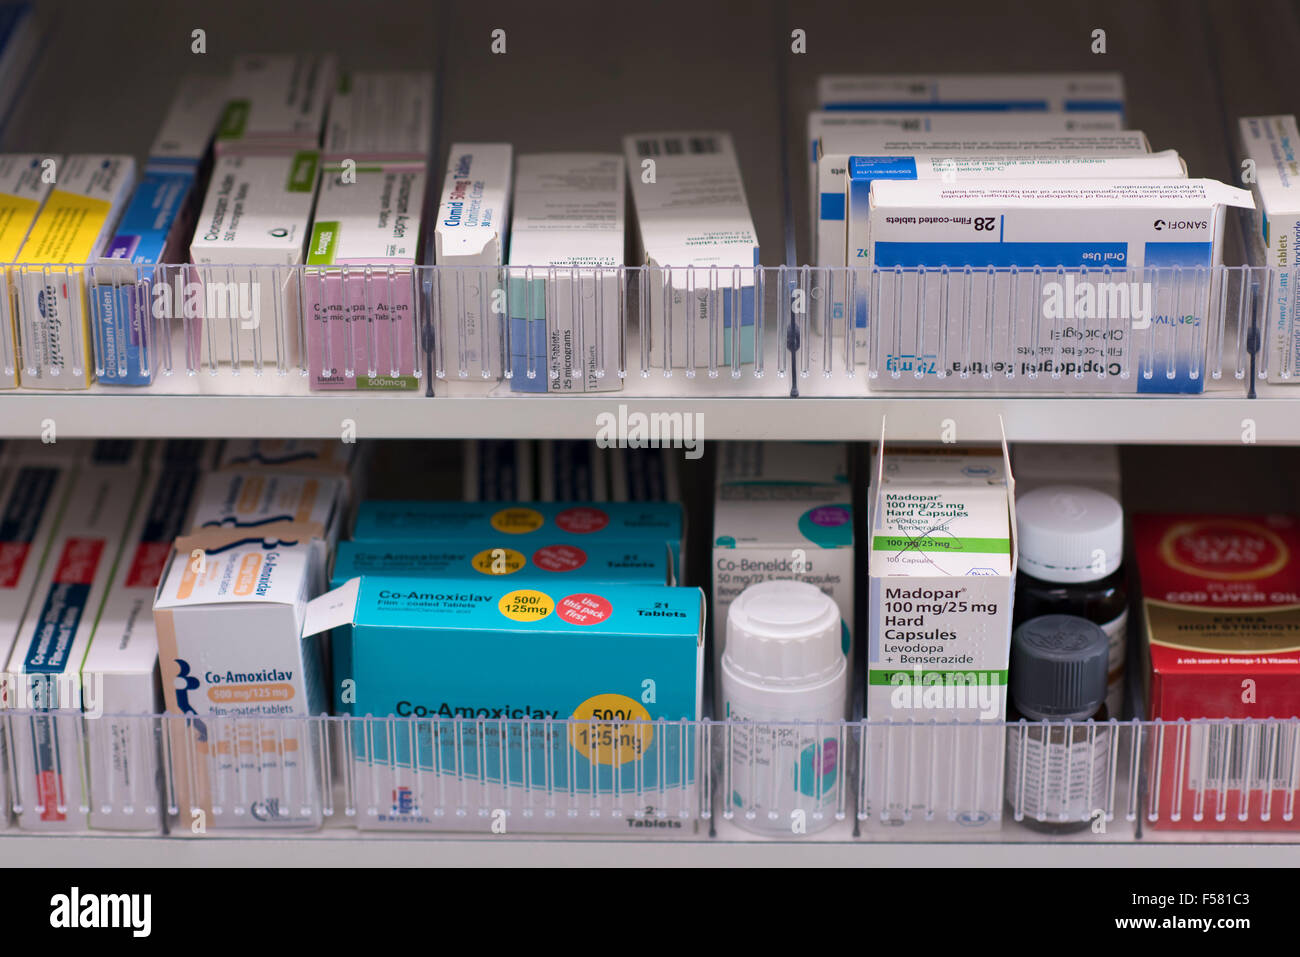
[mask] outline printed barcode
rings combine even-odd
[[[1249,775],[1247,790],[1296,790],[1300,785],[1297,775],[1297,746],[1300,742],[1294,722],[1257,725],[1217,725],[1192,727],[1189,739],[1189,788],[1193,790],[1241,790]]]
[[[703,155],[719,153],[719,147],[716,137],[690,137],[685,140],[675,137],[658,140],[649,139],[637,141],[637,151],[639,156],[646,157],[665,155],[673,156],[687,153]]]

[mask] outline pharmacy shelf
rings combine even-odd
[[[1233,843],[887,843],[845,842],[617,841],[582,838],[535,840],[504,838],[429,840],[357,835],[289,840],[217,838],[193,840],[129,837],[72,837],[0,836],[0,858],[11,867],[141,867],[274,867],[291,860],[296,866],[329,867],[469,866],[772,867],[844,866],[865,867],[1067,866],[1082,867],[1300,867],[1300,845]]]
[[[612,394],[600,397],[442,397],[342,395],[264,396],[212,395],[126,395],[95,391],[80,394],[16,393],[0,397],[0,436],[37,439],[53,423],[58,437],[339,437],[351,426],[357,438],[595,438],[604,416],[621,417],[702,414],[703,439],[781,439],[867,440],[879,437],[884,416],[890,437],[901,440],[991,441],[1005,434],[1010,441],[1237,445],[1252,441],[1260,445],[1300,445],[1300,417],[1295,399],[1203,396],[1066,398],[921,396],[837,398],[690,398]]]

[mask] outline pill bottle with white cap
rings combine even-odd
[[[1114,497],[1096,489],[1069,485],[1040,486],[1018,498],[1016,505],[1019,556],[1013,626],[1049,613],[1082,617],[1102,628],[1109,641],[1107,708],[1112,716],[1122,715],[1128,601],[1122,564],[1124,541],[1124,519],[1122,507]]]
[[[747,829],[770,834],[812,833],[833,823],[840,784],[848,664],[842,646],[840,614],[835,601],[811,583],[775,579],[750,585],[731,603],[727,617],[722,667],[723,716],[727,719],[723,782],[733,820]]]

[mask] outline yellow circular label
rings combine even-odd
[[[500,548],[495,548],[482,551],[475,555],[471,561],[472,567],[477,571],[486,575],[509,575],[521,570],[527,563],[525,556],[521,553],[512,549]]]
[[[508,593],[499,600],[499,610],[505,616],[515,621],[533,621],[543,619],[554,610],[554,602],[546,593],[536,590],[520,589]]]
[[[534,509],[521,507],[501,509],[492,516],[490,521],[494,529],[500,532],[508,534],[524,534],[534,532],[542,526],[545,520],[542,514]]]
[[[641,759],[649,748],[653,740],[654,733],[650,714],[641,703],[621,694],[606,693],[594,696],[581,703],[573,713],[570,727],[571,745],[582,755],[594,764],[623,766]]]

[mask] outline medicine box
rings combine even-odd
[[[676,585],[671,552],[662,542],[582,545],[559,542],[532,545],[522,551],[500,536],[477,543],[340,542],[335,554],[329,587],[338,588],[351,578],[366,576],[437,579],[450,578],[473,580],[482,577],[519,584],[535,584],[545,587],[568,581],[597,584],[622,583]],[[332,632],[331,649],[335,713],[350,713],[352,701],[343,692],[342,682],[353,676],[350,629],[343,627]]]
[[[337,542],[346,517],[346,479],[324,474],[296,474],[269,469],[217,470],[204,475],[195,494],[187,526],[193,534],[210,529],[222,529],[254,534],[289,523],[307,535],[316,557],[314,567],[320,574],[317,591],[324,589],[328,555]]]
[[[1137,131],[1084,134],[1038,134],[1019,132],[988,135],[954,136],[896,135],[889,133],[863,134],[823,138],[834,151],[816,160],[819,204],[814,231],[817,240],[815,264],[826,267],[863,267],[848,251],[850,188],[850,164],[867,162],[878,168],[897,158],[896,176],[904,176],[914,162],[917,166],[915,178],[959,179],[951,165],[959,159],[977,158],[1005,162],[1015,159],[1019,168],[1006,174],[1022,172],[1027,164],[1039,158],[1063,177],[1072,177],[1083,170],[1068,163],[1071,158],[1136,157],[1150,153],[1146,135]],[[845,314],[845,278],[833,272],[829,276],[831,295],[826,311],[837,334],[842,334]],[[865,349],[865,329],[856,329],[858,344]],[[1181,169],[1181,160],[1167,160]],[[820,311],[814,311],[814,319],[820,318]]]
[[[455,143],[450,149],[435,231],[435,262],[440,268],[435,280],[440,311],[437,336],[435,367],[439,374],[490,381],[502,378],[505,358],[502,354],[505,298],[500,267],[505,263],[513,167],[512,147],[505,143]]]
[[[303,150],[318,150],[331,95],[337,85],[338,60],[333,54],[279,55],[255,55],[237,56],[229,78],[228,98],[216,139],[216,150],[219,155],[257,153],[290,155]]]
[[[754,350],[755,268],[760,262],[759,242],[747,201],[738,158],[729,132],[714,131],[631,134],[623,142],[634,209],[635,264],[648,266],[651,365],[662,368],[697,368],[753,362]]]
[[[1268,339],[1268,378],[1270,382],[1300,382],[1300,294],[1295,290],[1300,274],[1296,266],[1296,252],[1300,245],[1300,162],[1297,158],[1300,136],[1294,115],[1247,117],[1239,120],[1242,159],[1254,163],[1254,178],[1251,189],[1255,199],[1254,226],[1249,248],[1255,265],[1272,267],[1277,271],[1270,288],[1272,327]]]
[[[150,384],[157,373],[170,327],[154,316],[154,283],[167,284],[175,275],[152,267],[178,266],[189,261],[187,244],[193,234],[201,196],[198,189],[210,171],[209,150],[225,100],[226,78],[191,74],[182,78],[150,151],[144,173],[113,235],[100,253],[101,261],[91,268],[92,326],[99,379],[104,384],[134,386]],[[192,332],[195,354],[197,350],[197,334]]]
[[[906,110],[961,111],[976,109],[1003,112],[1051,112],[1088,113],[1100,111],[1123,111],[1125,107],[1125,89],[1122,75],[1117,72],[1094,72],[903,74],[828,75],[818,78],[817,99],[822,109],[882,111]]]
[[[198,170],[205,164],[228,100],[228,80],[224,75],[186,74],[176,84],[172,100],[150,148],[148,158],[148,167],[176,166]]]
[[[462,443],[463,499],[468,502],[528,501],[534,498],[536,443],[531,440],[487,439],[468,439]]]
[[[130,156],[80,155],[67,156],[57,168],[55,188],[51,191],[16,260],[17,264],[51,269],[31,268],[22,275],[19,310],[19,338],[24,359],[19,379],[24,387],[39,389],[86,389],[94,377],[90,313],[81,266],[95,258],[112,232],[130,194],[136,176],[135,162]]]
[[[718,472],[713,525],[712,578],[713,665],[719,683],[729,607],[743,590],[754,583],[780,579],[804,581],[819,588],[835,601],[840,611],[843,651],[853,661],[854,593],[854,522],[845,445],[838,443],[786,442],[725,442]]]
[[[159,682],[158,644],[152,609],[155,593],[174,541],[184,530],[184,524],[200,474],[191,464],[159,466],[147,476],[144,492],[130,525],[81,668],[84,684],[96,687],[101,717],[85,722],[89,763],[90,827],[114,830],[155,830],[159,825],[160,770],[155,722],[142,717],[163,711]]]
[[[1187,830],[1294,830],[1281,809],[1297,800],[1297,718],[1300,714],[1300,655],[1295,637],[1300,594],[1300,519],[1290,514],[1140,514],[1133,516],[1133,539],[1142,594],[1144,683],[1150,718],[1176,723],[1164,731],[1164,747],[1148,769],[1154,813],[1147,819],[1152,827]],[[1285,719],[1272,725],[1177,724],[1204,719]]]
[[[699,720],[702,705],[703,597],[699,589],[575,582],[563,588],[477,580],[362,577],[323,596],[310,605],[304,635],[352,625],[358,714],[395,717],[396,735],[355,733],[350,738],[357,792],[376,805],[378,814],[359,814],[361,827],[447,830],[488,828],[479,810],[502,809],[508,829],[637,832],[639,827],[686,829],[699,800],[699,749],[692,726],[676,722]],[[581,816],[545,813],[547,808],[571,804],[576,793],[587,809]],[[465,815],[435,815],[445,802],[469,809]]]
[[[679,580],[686,580],[681,561],[684,519],[679,502],[619,502],[597,503],[532,502],[451,502],[368,500],[360,504],[352,537],[357,541],[465,542],[500,538],[526,547],[548,541],[566,544],[664,542],[670,548]]]
[[[18,460],[14,443],[6,443],[5,459],[0,465],[0,660],[6,667],[0,669],[0,711],[18,706],[16,692],[7,673],[7,665],[30,602],[34,586],[42,571],[48,546],[61,513],[71,479],[71,472],[57,465],[28,464]],[[16,786],[9,778],[10,761],[7,722],[0,720],[0,800],[6,800],[5,791]],[[8,827],[10,802],[0,808],[0,831]]]
[[[866,812],[872,823],[932,828],[1000,826],[1003,803],[1004,730],[1016,565],[1014,494],[1006,448],[888,447],[883,436],[873,461],[868,520],[869,543],[866,774],[869,781]]]
[[[622,324],[621,270],[625,263],[624,162],[618,154],[587,153],[521,154],[516,163],[509,260],[511,391],[569,393],[619,390],[623,386],[619,371]]]
[[[271,367],[296,365],[299,355],[299,275],[291,267],[302,264],[317,187],[320,153],[310,149],[292,154],[263,156],[219,155],[189,249],[204,299],[204,322],[215,325],[214,331],[202,330],[203,361],[225,364],[255,363]]]
[[[1021,141],[1066,139],[1077,136],[1131,140],[1139,137],[1145,142],[1144,134],[1121,134],[1124,124],[1121,112],[1069,113],[1047,113],[987,111],[907,112],[902,111],[856,112],[831,110],[810,112],[808,124],[812,262],[820,262],[822,219],[836,212],[843,221],[844,178],[848,156],[857,153],[930,152],[931,146],[902,146],[910,141],[942,143],[942,149],[956,153],[974,151],[973,147],[1001,142],[1011,145]],[[898,145],[885,150],[882,143],[894,140]],[[825,171],[837,171],[829,179]]]
[[[0,264],[15,261],[46,198],[53,188],[53,177],[61,162],[60,156],[48,157],[37,154],[0,154]],[[13,388],[18,384],[17,331],[18,300],[10,269],[0,267],[0,389]]]
[[[1222,263],[1222,239],[1228,206],[1252,207],[1249,192],[1205,179],[1142,180],[1129,178],[955,183],[876,180],[871,185],[866,218],[850,212],[850,251],[881,271],[858,287],[854,307],[864,323],[870,296],[922,321],[907,324],[877,323],[879,345],[871,359],[883,373],[872,383],[875,389],[999,389],[1060,390],[1082,382],[1091,390],[1190,394],[1204,389],[1206,341],[1215,282],[1208,268]],[[964,294],[943,298],[942,266],[956,272],[970,267],[970,302],[993,301],[996,308],[963,311]],[[939,341],[966,342],[977,344],[970,360],[962,349],[939,350]],[[1019,282],[1022,270],[1043,269],[1042,282]],[[929,269],[930,282],[920,282],[919,268]],[[1012,316],[1030,316],[1030,321],[1010,322]]]
[[[91,722],[103,713],[102,684],[83,680],[82,663],[91,641],[101,605],[107,593],[139,490],[141,473],[133,467],[83,465],[77,468],[59,524],[51,539],[47,559],[33,588],[31,602],[9,659],[10,707],[41,713],[12,720],[14,764],[23,787],[36,789],[24,802],[18,825],[27,830],[84,830],[89,826],[87,781],[83,777],[81,722],[84,708]]]
[[[419,266],[426,178],[423,165],[368,164],[350,167],[327,166],[321,176],[320,192],[307,253],[304,289],[311,387],[322,390],[416,390],[423,365],[417,361],[417,307],[419,300],[419,279],[414,268]]]
[[[296,529],[289,523],[265,539],[245,530],[210,530],[178,539],[162,575],[153,606],[166,708],[171,746],[169,757],[183,834],[232,829],[314,828],[321,824],[320,729],[304,718],[325,713],[329,702],[323,650],[316,636],[302,634],[307,606],[323,579],[319,553],[309,542],[310,529]]]
[[[326,164],[385,162],[413,162],[425,167],[432,142],[434,115],[434,76],[430,71],[356,71],[342,73],[330,105],[323,150]]]

